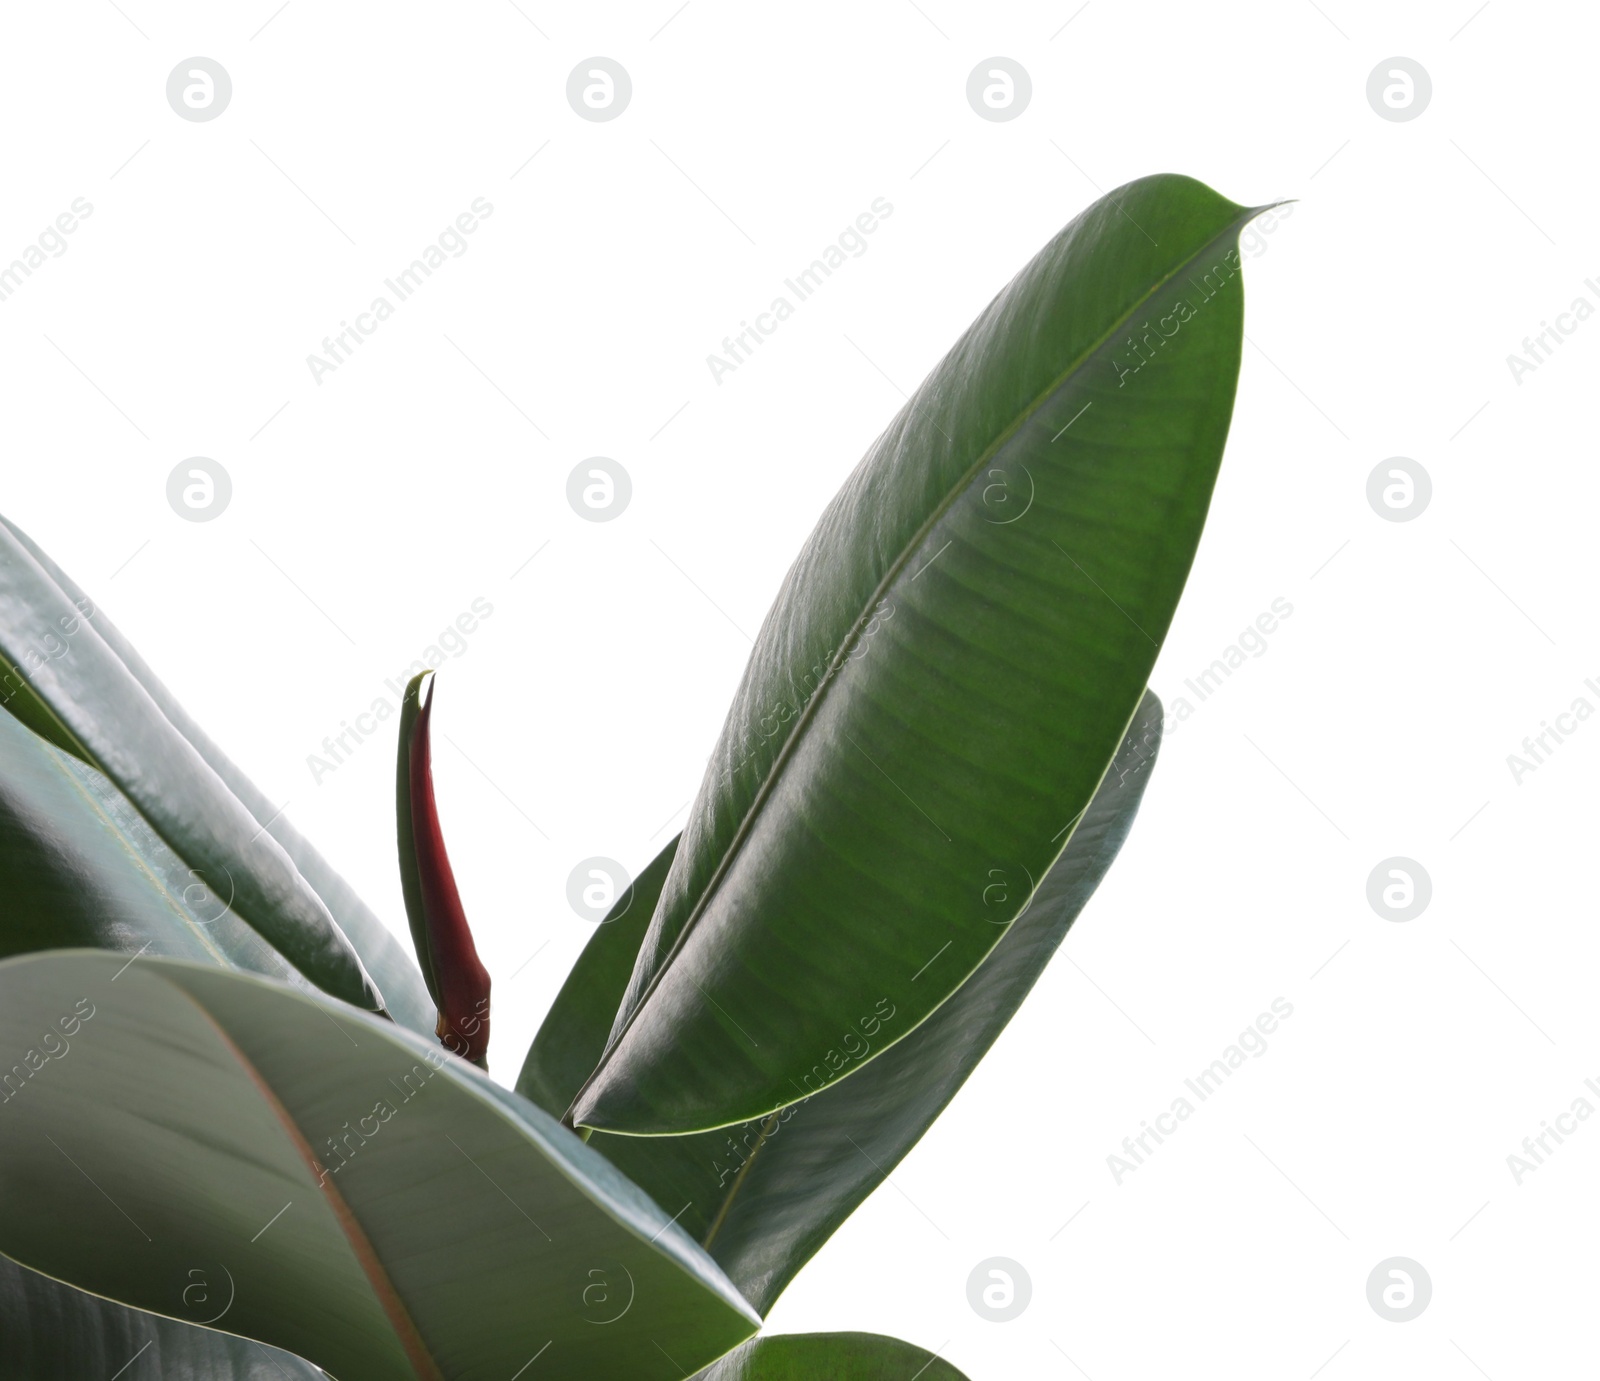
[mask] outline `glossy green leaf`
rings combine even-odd
[[[0,703],[26,724],[103,771],[141,812],[158,835],[220,895],[232,894],[234,909],[313,982],[348,1001],[370,1008],[379,1005],[378,976],[389,983],[382,994],[395,1018],[416,1026],[418,977],[384,928],[281,816],[281,807],[268,802],[194,725],[93,601],[14,525],[0,519]],[[374,959],[371,977],[355,947],[357,940]]]
[[[696,1376],[690,1381],[966,1381],[965,1375],[943,1359],[915,1345],[881,1335],[843,1332],[762,1337],[750,1341]]]
[[[303,1356],[345,1381],[503,1381],[537,1358],[539,1377],[679,1381],[750,1335],[759,1321],[711,1260],[650,1200],[552,1118],[430,1042],[318,994],[210,967],[73,950],[25,956],[0,963],[0,1251],[31,1268],[131,1307],[165,1313],[196,1267],[233,1283],[232,1304],[215,1325]]]
[[[908,1034],[975,969],[1064,846],[1064,829],[1087,806],[1138,704],[1195,554],[1228,431],[1241,351],[1243,299],[1236,236],[1252,213],[1188,178],[1158,175],[1117,190],[1075,219],[1000,293],[907,402],[821,517],[766,619],[697,798],[603,1061],[571,1109],[576,1124],[640,1136],[705,1130],[765,1115],[862,1067],[830,1067],[828,1053],[878,1021],[877,1052]]]
[[[852,1076],[765,1119],[722,1130],[683,1137],[627,1137],[595,1132],[589,1143],[669,1210],[680,1210],[677,1222],[708,1249],[756,1310],[765,1313],[788,1283],[871,1191],[880,1185],[943,1110],[1016,1012],[1118,853],[1132,825],[1159,749],[1164,711],[1158,698],[1148,691],[1110,769],[1063,853],[1041,882],[1030,903],[971,977],[913,1033]],[[586,949],[562,993],[587,987],[597,1006],[609,1005]]]
[[[0,893],[5,897],[0,919],[0,957],[77,946],[201,961],[250,971],[309,988],[309,982],[199,878],[152,830],[146,821],[100,772],[45,740],[11,715],[0,714]]]
[[[321,1369],[278,1349],[191,1323],[134,1310],[75,1289],[0,1257],[0,1343],[5,1381],[213,1381],[327,1381]],[[218,1312],[229,1294],[226,1279],[196,1267],[171,1307],[200,1321]]]
[[[678,845],[679,837],[674,837],[616,900],[587,943],[536,1034],[516,1084],[517,1092],[559,1118],[602,1056],[615,1014]]]

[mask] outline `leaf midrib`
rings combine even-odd
[[[768,1130],[768,1124],[773,1123],[779,1114],[775,1112],[764,1118],[759,1141],[742,1165],[724,1196],[720,1206],[701,1241],[701,1246],[709,1251],[714,1239],[722,1227],[747,1176],[757,1157],[776,1131],[775,1126]]]
[[[443,1373],[360,1222],[336,1186],[324,1181],[318,1188],[392,1330],[394,1338],[419,1381],[446,1381]],[[295,1153],[314,1177],[321,1171],[314,1153],[299,1126],[267,1080],[202,1001],[178,983],[167,984],[191,1004],[248,1077],[283,1130]]]
[[[1236,236],[1241,226],[1279,202],[1254,208],[1244,208],[1218,233],[1152,285],[1018,414],[1016,420],[990,443],[904,545],[849,626],[853,632],[895,582],[931,530],[968,489],[994,455],[1033,417],[1042,406],[1167,285],[1231,236]],[[847,634],[812,697],[801,712],[728,845],[669,950],[622,1025],[609,1040],[599,1060],[568,1108],[569,1117],[635,1023],[671,966],[732,865],[823,700],[852,648]]]

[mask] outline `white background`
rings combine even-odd
[[[1591,1357],[1600,1124],[1586,1123],[1518,1185],[1505,1159],[1600,1077],[1591,833],[1594,720],[1517,784],[1505,759],[1600,674],[1590,623],[1595,323],[1517,383],[1506,357],[1580,295],[1597,305],[1591,87],[1600,23],[1578,4],[1082,3],[656,4],[216,5],[88,1],[8,9],[0,79],[6,150],[0,262],[18,254],[78,196],[94,213],[0,308],[7,446],[3,507],[92,592],[200,720],[400,931],[388,729],[316,782],[306,761],[479,596],[494,610],[438,677],[439,793],[459,879],[496,987],[494,1073],[507,1082],[589,929],[566,905],[568,872],[591,854],[641,866],[678,828],[764,610],[819,510],[914,385],[1010,274],[1101,191],[1151,171],[1186,171],[1242,203],[1301,198],[1270,236],[1246,240],[1247,337],[1235,422],[1207,534],[1153,685],[1169,702],[1278,597],[1294,614],[1169,740],[1129,846],[1033,997],[943,1119],[775,1307],[772,1330],[875,1329],[937,1348],[972,1377],[1532,1377]],[[1268,1046],[1119,1186],[1106,1160],[1277,997],[1295,1008]],[[305,359],[479,196],[495,207],[468,244],[336,371],[315,382]],[[705,359],[879,196],[893,216],[742,368],[716,383]],[[585,123],[565,102],[567,73],[596,53],[628,68],[633,102],[613,123]],[[627,467],[633,503],[611,524],[580,521],[564,497],[568,472],[595,454]],[[232,104],[212,123],[181,121],[164,98],[168,72],[198,53],[232,74]],[[182,522],[164,497],[168,472],[196,454],[226,467],[235,493],[217,521]],[[967,73],[997,53],[1028,69],[1034,97],[1019,119],[986,123],[966,103]],[[1431,473],[1433,502],[1413,523],[1383,522],[1365,499],[1368,472],[1398,454]],[[965,1301],[968,1272],[991,1255],[1023,1264],[1034,1298],[1014,1323],[984,1322]],[[1367,905],[1367,874],[1392,854],[1420,861],[1435,889],[1421,917],[1395,924]],[[1434,1284],[1428,1311],[1399,1325],[1368,1306],[1367,1274],[1395,1254],[1422,1262]],[[1427,68],[1433,101],[1413,122],[1380,120],[1365,98],[1369,71],[1395,54]]]

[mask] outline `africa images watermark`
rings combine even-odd
[[[1506,361],[1514,382],[1520,387],[1524,376],[1532,373],[1554,356],[1555,349],[1565,344],[1565,338],[1575,333],[1579,325],[1595,314],[1595,307],[1587,297],[1579,295],[1572,302],[1567,310],[1556,314],[1555,323],[1542,319],[1540,331],[1522,340],[1523,354],[1509,353]],[[1600,298],[1600,284],[1592,278],[1584,280],[1584,287]]]
[[[839,1045],[831,1049],[802,1079],[806,1096],[765,1117],[728,1129],[725,1152],[719,1151],[711,1167],[718,1175],[718,1189],[722,1188],[730,1176],[737,1176],[760,1149],[776,1136],[802,1106],[854,1063],[864,1060],[871,1051],[871,1040],[897,1013],[897,1007],[885,997],[878,1000],[872,1011],[858,1019],[859,1034],[855,1028],[847,1029]],[[734,1132],[741,1134],[738,1142],[734,1141]]]
[[[1525,776],[1538,770],[1567,738],[1576,732],[1580,725],[1595,714],[1594,704],[1583,694],[1573,699],[1568,709],[1557,713],[1551,720],[1541,720],[1541,731],[1522,740],[1520,753],[1507,754],[1506,762],[1515,784],[1520,787]],[[1586,678],[1583,686],[1600,699],[1600,684],[1593,678]]]
[[[0,1077],[0,1104],[6,1103],[26,1089],[29,1080],[46,1068],[50,1061],[64,1059],[70,1051],[70,1037],[75,1037],[85,1023],[97,1015],[95,1005],[87,997],[78,999],[73,1011],[58,1018],[56,1025],[59,1029],[47,1029],[37,1044],[31,1048]]]
[[[797,678],[791,675],[792,699],[782,698],[773,702],[765,712],[757,715],[755,725],[744,729],[734,752],[725,757],[719,775],[724,785],[730,784],[759,756],[769,752],[774,740],[802,715],[824,686],[851,663],[862,660],[869,652],[874,638],[895,615],[895,605],[889,599],[880,599],[858,619],[840,648],[831,648],[810,660],[812,665]]]
[[[1266,1037],[1277,1031],[1280,1022],[1293,1015],[1294,1007],[1287,999],[1278,996],[1270,1004],[1270,1011],[1261,1013],[1219,1056],[1192,1078],[1183,1081],[1186,1088],[1202,1104],[1219,1091],[1236,1071],[1247,1064],[1249,1058],[1260,1058],[1269,1049]],[[1119,1188],[1126,1176],[1142,1166],[1158,1147],[1198,1110],[1187,1096],[1180,1095],[1171,1101],[1169,1109],[1142,1123],[1140,1133],[1122,1139],[1121,1152],[1108,1155],[1105,1162]]]
[[[807,301],[833,273],[845,265],[847,257],[860,258],[870,247],[866,237],[876,232],[881,222],[892,216],[895,207],[881,195],[807,266],[793,277],[784,279],[784,286],[792,297],[781,294],[773,299],[766,311],[757,313],[754,322],[741,321],[741,331],[722,339],[722,354],[708,354],[706,361],[714,380],[720,387],[724,377],[755,355],[755,347],[765,344],[765,338],[775,333],[777,326],[795,314],[798,304]]]
[[[33,273],[47,262],[47,257],[58,258],[65,254],[69,246],[67,238],[79,228],[79,224],[93,215],[94,207],[86,198],[78,197],[41,232],[34,243],[27,245],[18,257],[0,271],[0,301],[8,300]]]
[[[31,675],[44,665],[67,655],[71,649],[67,640],[75,636],[95,614],[95,608],[86,595],[73,602],[78,614],[62,614],[57,621],[61,636],[49,630],[25,650],[17,665],[9,665],[4,656],[0,656],[0,707],[10,702],[27,683]]]
[[[1228,248],[1196,278],[1192,272],[1186,280],[1191,293],[1172,302],[1168,311],[1154,320],[1148,317],[1130,332],[1122,346],[1108,356],[1120,387],[1126,386],[1128,379],[1160,356],[1160,352],[1202,308],[1232,283],[1241,271],[1242,260],[1239,248]]]
[[[1169,734],[1194,714],[1197,705],[1212,697],[1232,675],[1246,664],[1265,655],[1271,645],[1267,641],[1294,612],[1294,606],[1282,596],[1273,598],[1268,609],[1259,614],[1211,663],[1194,677],[1185,679],[1184,685],[1196,698],[1194,702],[1182,695],[1174,696],[1167,708],[1163,731]]]
[[[463,657],[470,646],[467,641],[494,612],[494,606],[481,595],[471,601],[470,607],[444,628],[419,656],[393,678],[383,682],[388,694],[375,697],[367,708],[350,719],[341,720],[341,730],[323,740],[321,753],[308,753],[306,761],[314,782],[321,786],[323,777],[337,770],[367,738],[376,733],[382,723],[397,713],[408,682],[413,676],[441,665],[446,659]]]
[[[412,296],[433,273],[447,262],[447,255],[456,259],[464,255],[469,247],[467,237],[476,232],[481,222],[493,216],[494,206],[481,195],[424,249],[422,254],[397,274],[384,280],[384,286],[394,298],[380,294],[373,299],[366,311],[357,313],[354,324],[343,320],[339,331],[323,338],[323,355],[308,354],[306,361],[314,381],[321,387],[324,375],[336,371],[396,310],[398,305]]]
[[[1595,1105],[1586,1097],[1580,1095],[1572,1101],[1569,1110],[1556,1115],[1553,1120],[1542,1120],[1542,1132],[1523,1139],[1521,1147],[1522,1154],[1512,1153],[1506,1157],[1506,1164],[1519,1188],[1528,1174],[1535,1173],[1564,1141],[1566,1136],[1573,1134],[1595,1113]],[[1585,1078],[1584,1083],[1587,1090],[1600,1098],[1600,1084],[1593,1078]]]
[[[1279,206],[1268,209],[1248,224],[1240,233],[1239,248],[1244,257],[1253,260],[1260,258],[1270,247],[1268,237],[1278,229],[1282,221],[1291,217],[1295,203],[1287,202]]]
[[[325,1158],[321,1151],[316,1152],[319,1188],[325,1188],[329,1175],[336,1175],[372,1140],[376,1138],[387,1123],[427,1086],[428,1081],[445,1067],[447,1058],[442,1050],[423,1052],[420,1063],[415,1063],[396,1080],[392,1076],[387,1081],[399,1097],[393,1100],[386,1094],[376,1098],[370,1111],[343,1123],[338,1131],[324,1139],[324,1150],[328,1153]]]
[[[897,1007],[886,997],[878,999],[873,1010],[859,1019],[860,1033],[849,1027],[836,1047],[831,1048],[800,1080],[807,1098],[825,1088],[851,1065],[865,1060],[872,1050],[870,1039],[897,1015]]]

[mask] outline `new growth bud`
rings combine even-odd
[[[424,978],[439,1014],[436,1034],[444,1047],[487,1070],[490,977],[479,957],[463,910],[439,822],[432,780],[430,726],[434,690],[430,682],[426,701],[422,697],[422,682],[433,674],[425,671],[410,680],[402,703],[397,766],[397,806],[400,873],[413,942]]]

